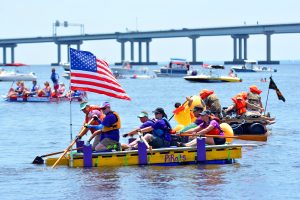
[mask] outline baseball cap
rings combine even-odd
[[[144,117],[148,117],[148,113],[145,111],[141,111],[141,113],[136,117],[140,118]]]
[[[84,102],[86,101],[80,103],[80,110],[86,109],[85,108],[88,104],[88,102]]]
[[[100,106],[101,110],[103,108],[110,107],[110,103],[108,102],[103,102]]]
[[[201,116],[207,115],[210,115],[212,113],[208,110],[206,110],[200,113]]]
[[[204,110],[203,106],[199,105],[195,105],[193,109],[193,112],[200,111],[198,110],[203,111]]]

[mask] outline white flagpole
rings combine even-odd
[[[68,49],[69,53],[69,57],[70,71],[69,87],[70,97],[70,139],[71,143],[73,141],[72,130],[72,99],[71,84],[71,70],[72,72],[71,65],[70,50],[70,48]],[[69,162],[70,167],[73,167],[73,154],[72,152],[73,148],[71,145],[70,152],[70,164]]]

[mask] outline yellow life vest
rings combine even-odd
[[[121,128],[121,121],[119,116],[116,112],[112,112],[117,118],[117,122],[116,122],[110,126],[109,127],[105,126],[103,127],[102,131],[103,133],[106,132],[113,130],[116,130]]]

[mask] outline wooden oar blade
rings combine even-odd
[[[42,157],[38,156],[35,156],[37,157],[33,160],[32,164],[44,164],[44,161]]]
[[[263,142],[267,141],[267,135],[238,135],[236,139],[244,140],[253,141],[258,141]]]

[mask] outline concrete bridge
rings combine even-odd
[[[0,39],[0,46],[3,50],[3,64],[7,64],[7,49],[11,48],[11,63],[14,63],[15,57],[14,49],[20,44],[31,43],[55,43],[57,46],[57,64],[61,62],[61,46],[66,44],[68,48],[72,45],[76,45],[78,50],[80,49],[80,45],[85,41],[92,40],[115,40],[120,43],[121,56],[119,64],[125,61],[125,43],[130,42],[130,58],[133,62],[131,64],[146,65],[156,64],[156,62],[150,62],[150,44],[153,39],[185,37],[191,39],[192,47],[191,51],[192,53],[192,57],[191,64],[202,64],[202,62],[197,59],[197,50],[196,46],[198,37],[221,36],[228,36],[232,38],[233,42],[233,58],[229,61],[225,61],[225,64],[238,64],[243,63],[243,61],[247,59],[247,39],[252,35],[266,35],[266,59],[258,62],[261,64],[279,64],[279,61],[275,61],[271,59],[271,36],[277,34],[300,33],[300,23],[291,23],[289,24],[277,24],[241,26],[206,28],[187,29],[185,28],[177,30],[148,31],[142,32],[137,31],[135,32],[119,32],[104,34],[89,34],[65,36],[40,37],[24,38]],[[134,57],[134,43],[138,43],[138,60],[136,61]],[[142,44],[146,44],[146,61],[141,60],[143,54],[142,49]]]

